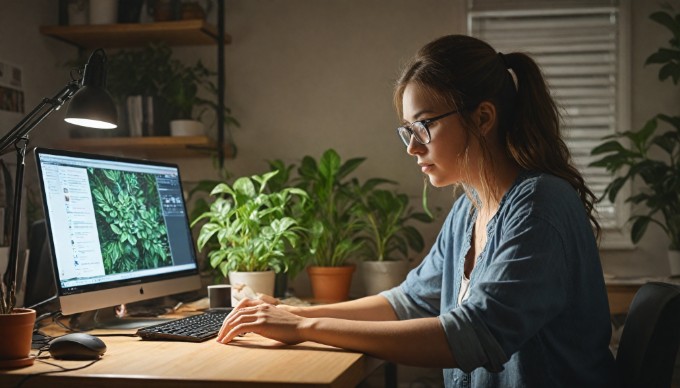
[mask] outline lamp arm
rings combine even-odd
[[[0,155],[6,154],[11,146],[18,140],[28,133],[46,117],[55,110],[57,110],[77,92],[81,86],[78,79],[70,82],[52,98],[45,98],[11,130],[0,139]],[[49,105],[48,109],[38,116],[39,112]],[[37,115],[38,117],[34,120]]]
[[[0,285],[0,313],[11,313],[16,303],[16,278],[19,252],[18,248],[19,240],[21,202],[25,162],[25,155],[28,142],[28,135],[31,130],[55,110],[57,110],[80,89],[79,81],[75,80],[69,83],[51,99],[45,98],[37,106],[0,140],[0,156],[6,153],[13,144],[17,153],[17,162],[15,178],[15,188],[10,247],[7,268]]]

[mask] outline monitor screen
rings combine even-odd
[[[47,149],[37,148],[35,152],[55,276],[62,314],[67,315],[106,307],[200,289],[199,269],[188,219],[178,167],[173,164]]]

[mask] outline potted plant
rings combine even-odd
[[[409,205],[409,196],[394,190],[378,189],[366,191],[362,190],[356,194],[360,201],[355,211],[362,222],[363,232],[361,237],[364,242],[360,255],[364,260],[361,264],[363,282],[368,295],[372,295],[391,288],[399,284],[405,277],[408,270],[408,255],[410,251],[421,252],[424,248],[424,240],[422,235],[416,227],[411,225],[412,221],[427,223],[432,222],[432,216],[428,213],[415,211]],[[426,200],[424,195],[424,205],[426,210]]]
[[[274,274],[288,269],[293,258],[286,257],[287,245],[296,246],[304,229],[290,214],[290,209],[295,197],[306,199],[308,195],[301,189],[288,187],[275,191],[267,191],[268,181],[279,172],[273,171],[265,174],[239,178],[231,186],[225,183],[218,184],[210,194],[215,197],[209,209],[192,222],[192,227],[204,219],[208,221],[201,226],[197,242],[200,251],[214,238],[217,245],[208,255],[211,266],[218,269],[223,276],[229,278],[231,284],[245,284],[257,292],[272,295],[274,290]]]
[[[172,51],[170,47],[164,44],[149,44],[141,49],[129,50],[125,49],[108,56],[107,73],[107,87],[118,107],[121,127],[126,129],[130,136],[157,136],[169,134],[169,109],[161,97],[166,84],[172,75]]]
[[[593,149],[592,155],[604,155],[601,159],[591,163],[591,166],[603,167],[612,173],[625,172],[608,184],[603,195],[613,202],[626,182],[639,178],[646,188],[628,197],[626,201],[637,205],[644,204],[647,209],[646,214],[635,214],[628,219],[632,223],[631,238],[634,243],[640,242],[650,223],[660,226],[670,239],[668,255],[672,276],[680,275],[680,116],[657,114],[640,129],[636,131],[627,131],[607,137],[604,143]],[[673,34],[669,48],[663,47],[647,58],[645,64],[662,64],[658,77],[661,82],[671,77],[676,86],[680,78],[680,64],[676,58],[680,58],[680,14],[659,11],[650,15],[650,19],[668,28]],[[665,131],[661,129],[660,123],[666,124]]]
[[[200,60],[193,65],[188,65],[177,59],[172,58],[172,49],[166,44],[157,43],[148,45],[141,49],[133,50],[122,50],[108,57],[108,89],[118,104],[127,119],[130,135],[135,136],[202,135],[204,131],[201,119],[208,109],[217,109],[215,98],[217,94],[217,86],[211,81],[216,73],[206,68]],[[225,124],[239,126],[238,122],[231,116],[231,111],[224,106]],[[203,90],[209,98],[198,97]]]
[[[359,235],[362,229],[362,225],[355,208],[360,204],[355,195],[358,180],[348,177],[366,158],[352,158],[343,163],[336,150],[328,149],[322,155],[318,162],[311,156],[304,156],[298,169],[299,187],[305,190],[310,196],[303,214],[302,222],[308,230],[304,250],[312,265],[307,268],[315,300],[326,302],[334,302],[348,299],[352,276],[356,266],[349,261],[362,247],[364,242]],[[368,190],[387,180],[373,178],[364,184],[364,190]]]
[[[276,276],[274,296],[282,298],[285,297],[288,290],[288,280],[293,279],[305,268],[309,256],[304,253],[304,244],[301,243],[296,246],[289,246],[286,256],[290,258],[286,271],[278,272]],[[269,189],[273,191],[278,191],[283,189],[292,185],[293,178],[292,173],[297,167],[295,164],[287,164],[283,161],[279,159],[275,160],[267,161],[270,171],[279,171],[268,182]],[[303,219],[305,210],[306,201],[296,200],[290,208],[292,217],[297,220]],[[304,241],[306,235],[306,231],[301,234],[301,240]]]

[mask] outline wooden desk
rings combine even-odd
[[[308,342],[294,346],[287,346],[254,334],[249,334],[236,340],[233,344],[224,345],[211,340],[201,343],[145,341],[135,337],[100,337],[107,345],[107,351],[101,360],[82,370],[36,376],[26,381],[21,388],[38,387],[103,387],[148,388],[153,386],[173,388],[200,387],[354,387],[383,362],[362,354]],[[13,387],[27,374],[58,370],[59,368],[36,361],[33,366],[20,369],[0,371],[0,387]],[[62,361],[50,359],[45,360],[71,369],[86,364],[90,361]],[[96,335],[115,331],[99,330],[90,333]],[[116,330],[117,333],[134,331]]]

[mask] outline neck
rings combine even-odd
[[[475,182],[472,186],[478,194],[481,202],[481,211],[490,216],[496,212],[504,195],[510,188],[520,173],[521,169],[515,162],[506,157],[495,161],[494,163],[486,167],[490,169],[489,176],[493,177],[489,183],[494,186],[488,187],[482,183],[482,175],[479,182]]]

